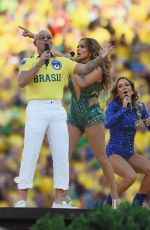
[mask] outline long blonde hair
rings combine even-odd
[[[102,73],[103,75],[101,85],[102,89],[106,92],[108,91],[109,87],[110,86],[112,81],[111,80],[110,72],[111,62],[108,58],[107,56],[100,65],[100,66],[102,69]],[[91,38],[83,37],[85,38],[79,39],[81,40],[79,41],[84,40],[88,49],[91,54],[90,60],[94,59],[95,58],[99,55],[99,51],[101,47],[99,43],[95,39]]]

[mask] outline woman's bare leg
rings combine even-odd
[[[121,196],[123,192],[125,192],[134,182],[136,178],[136,173],[130,164],[124,159],[119,155],[117,154],[115,154],[109,157],[109,161],[110,161],[112,166],[115,173],[121,177],[122,177],[122,179],[117,185],[118,195]]]
[[[137,173],[141,173],[144,174],[144,177],[141,183],[138,193],[143,194],[147,194],[150,189],[150,161],[146,158],[140,155],[136,154],[134,155],[130,158],[128,162],[129,162],[129,163],[134,169]]]
[[[97,124],[86,128],[85,131],[87,137],[91,148],[97,160],[100,164],[102,168],[104,174],[110,186],[111,190],[111,194],[113,199],[117,199],[118,197],[117,188],[114,174],[113,169],[110,163],[107,158],[105,150],[105,133],[103,124]]]
[[[82,131],[76,127],[70,124],[68,124],[69,140],[69,158],[71,162],[71,158],[73,153],[75,149],[75,147],[79,140],[82,135]],[[66,202],[70,202],[70,199],[68,195],[68,191],[66,191],[65,194],[65,198]],[[70,168],[70,163],[69,166],[69,171],[71,171]],[[69,174],[70,176],[70,173]]]
[[[75,147],[83,133],[81,130],[74,126],[70,124],[68,124],[69,140],[69,158],[71,159],[73,152],[75,149]]]

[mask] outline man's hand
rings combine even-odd
[[[104,43],[101,47],[100,52],[99,50],[100,55],[103,59],[108,56],[108,55],[114,47],[109,43]]]
[[[46,62],[44,61],[48,59],[48,61],[51,57],[51,53],[48,51],[44,51],[41,55],[39,61],[36,65],[39,67],[40,67]]]
[[[27,29],[21,26],[18,27],[21,28],[23,30],[22,35],[22,36],[27,37],[34,38],[35,35],[30,31]]]

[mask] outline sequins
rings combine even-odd
[[[67,122],[77,127],[81,130],[84,131],[85,127],[89,127],[95,124],[96,124],[104,122],[104,116],[99,105],[98,100],[94,100],[98,102],[96,103],[91,106],[89,106],[89,99],[96,98],[97,98],[98,95],[101,88],[100,85],[100,83],[96,83],[86,88],[82,89],[81,90],[80,95],[80,99],[78,100],[74,89],[73,84],[71,79],[69,79],[69,87],[71,91],[72,96],[71,100],[70,109],[69,107]]]
[[[106,152],[108,157],[112,155],[113,154],[117,154],[121,155],[124,159],[128,160],[134,153],[134,140],[138,123],[139,123],[138,118],[136,111],[134,107],[130,110],[123,107],[122,104],[117,101],[112,101],[108,106],[106,111],[106,115],[105,122],[106,126],[110,131],[110,137],[108,145],[106,147]],[[149,116],[146,110],[143,105],[142,114],[142,118]]]

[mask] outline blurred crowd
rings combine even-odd
[[[47,29],[52,33],[54,45],[62,52],[76,51],[77,44],[81,37],[91,37],[97,39],[101,44],[106,41],[110,42],[115,46],[110,57],[112,61],[111,75],[114,80],[121,76],[125,76],[134,81],[136,88],[140,95],[140,100],[146,104],[148,110],[150,111],[150,4],[150,0],[45,0],[0,0],[0,42],[1,46],[0,53],[0,207],[6,207],[13,206],[18,199],[17,187],[13,180],[18,174],[23,145],[23,140],[25,117],[25,111],[26,103],[24,95],[24,90],[18,87],[17,82],[18,67],[21,60],[25,57],[33,54],[34,50],[34,46],[30,38],[21,37],[22,30],[18,28],[19,24],[35,33],[42,29]],[[70,194],[74,204],[81,208],[90,208],[96,205],[100,206],[109,192],[108,185],[103,175],[101,168],[94,158],[85,136],[83,136],[80,140],[74,152],[74,156],[71,162],[70,189]],[[48,146],[46,136],[44,142],[38,162],[34,183],[34,187],[29,194],[32,207],[50,207],[54,195],[52,175],[52,158]],[[150,134],[142,124],[136,135],[135,147],[136,153],[144,155],[150,159]],[[139,186],[140,176],[138,176],[136,182],[124,196],[122,199],[131,201]],[[70,93],[66,84],[63,103],[67,111],[70,101]],[[106,94],[100,94],[99,101],[104,111],[105,110]],[[106,130],[106,142],[108,141],[109,135],[108,130]]]

